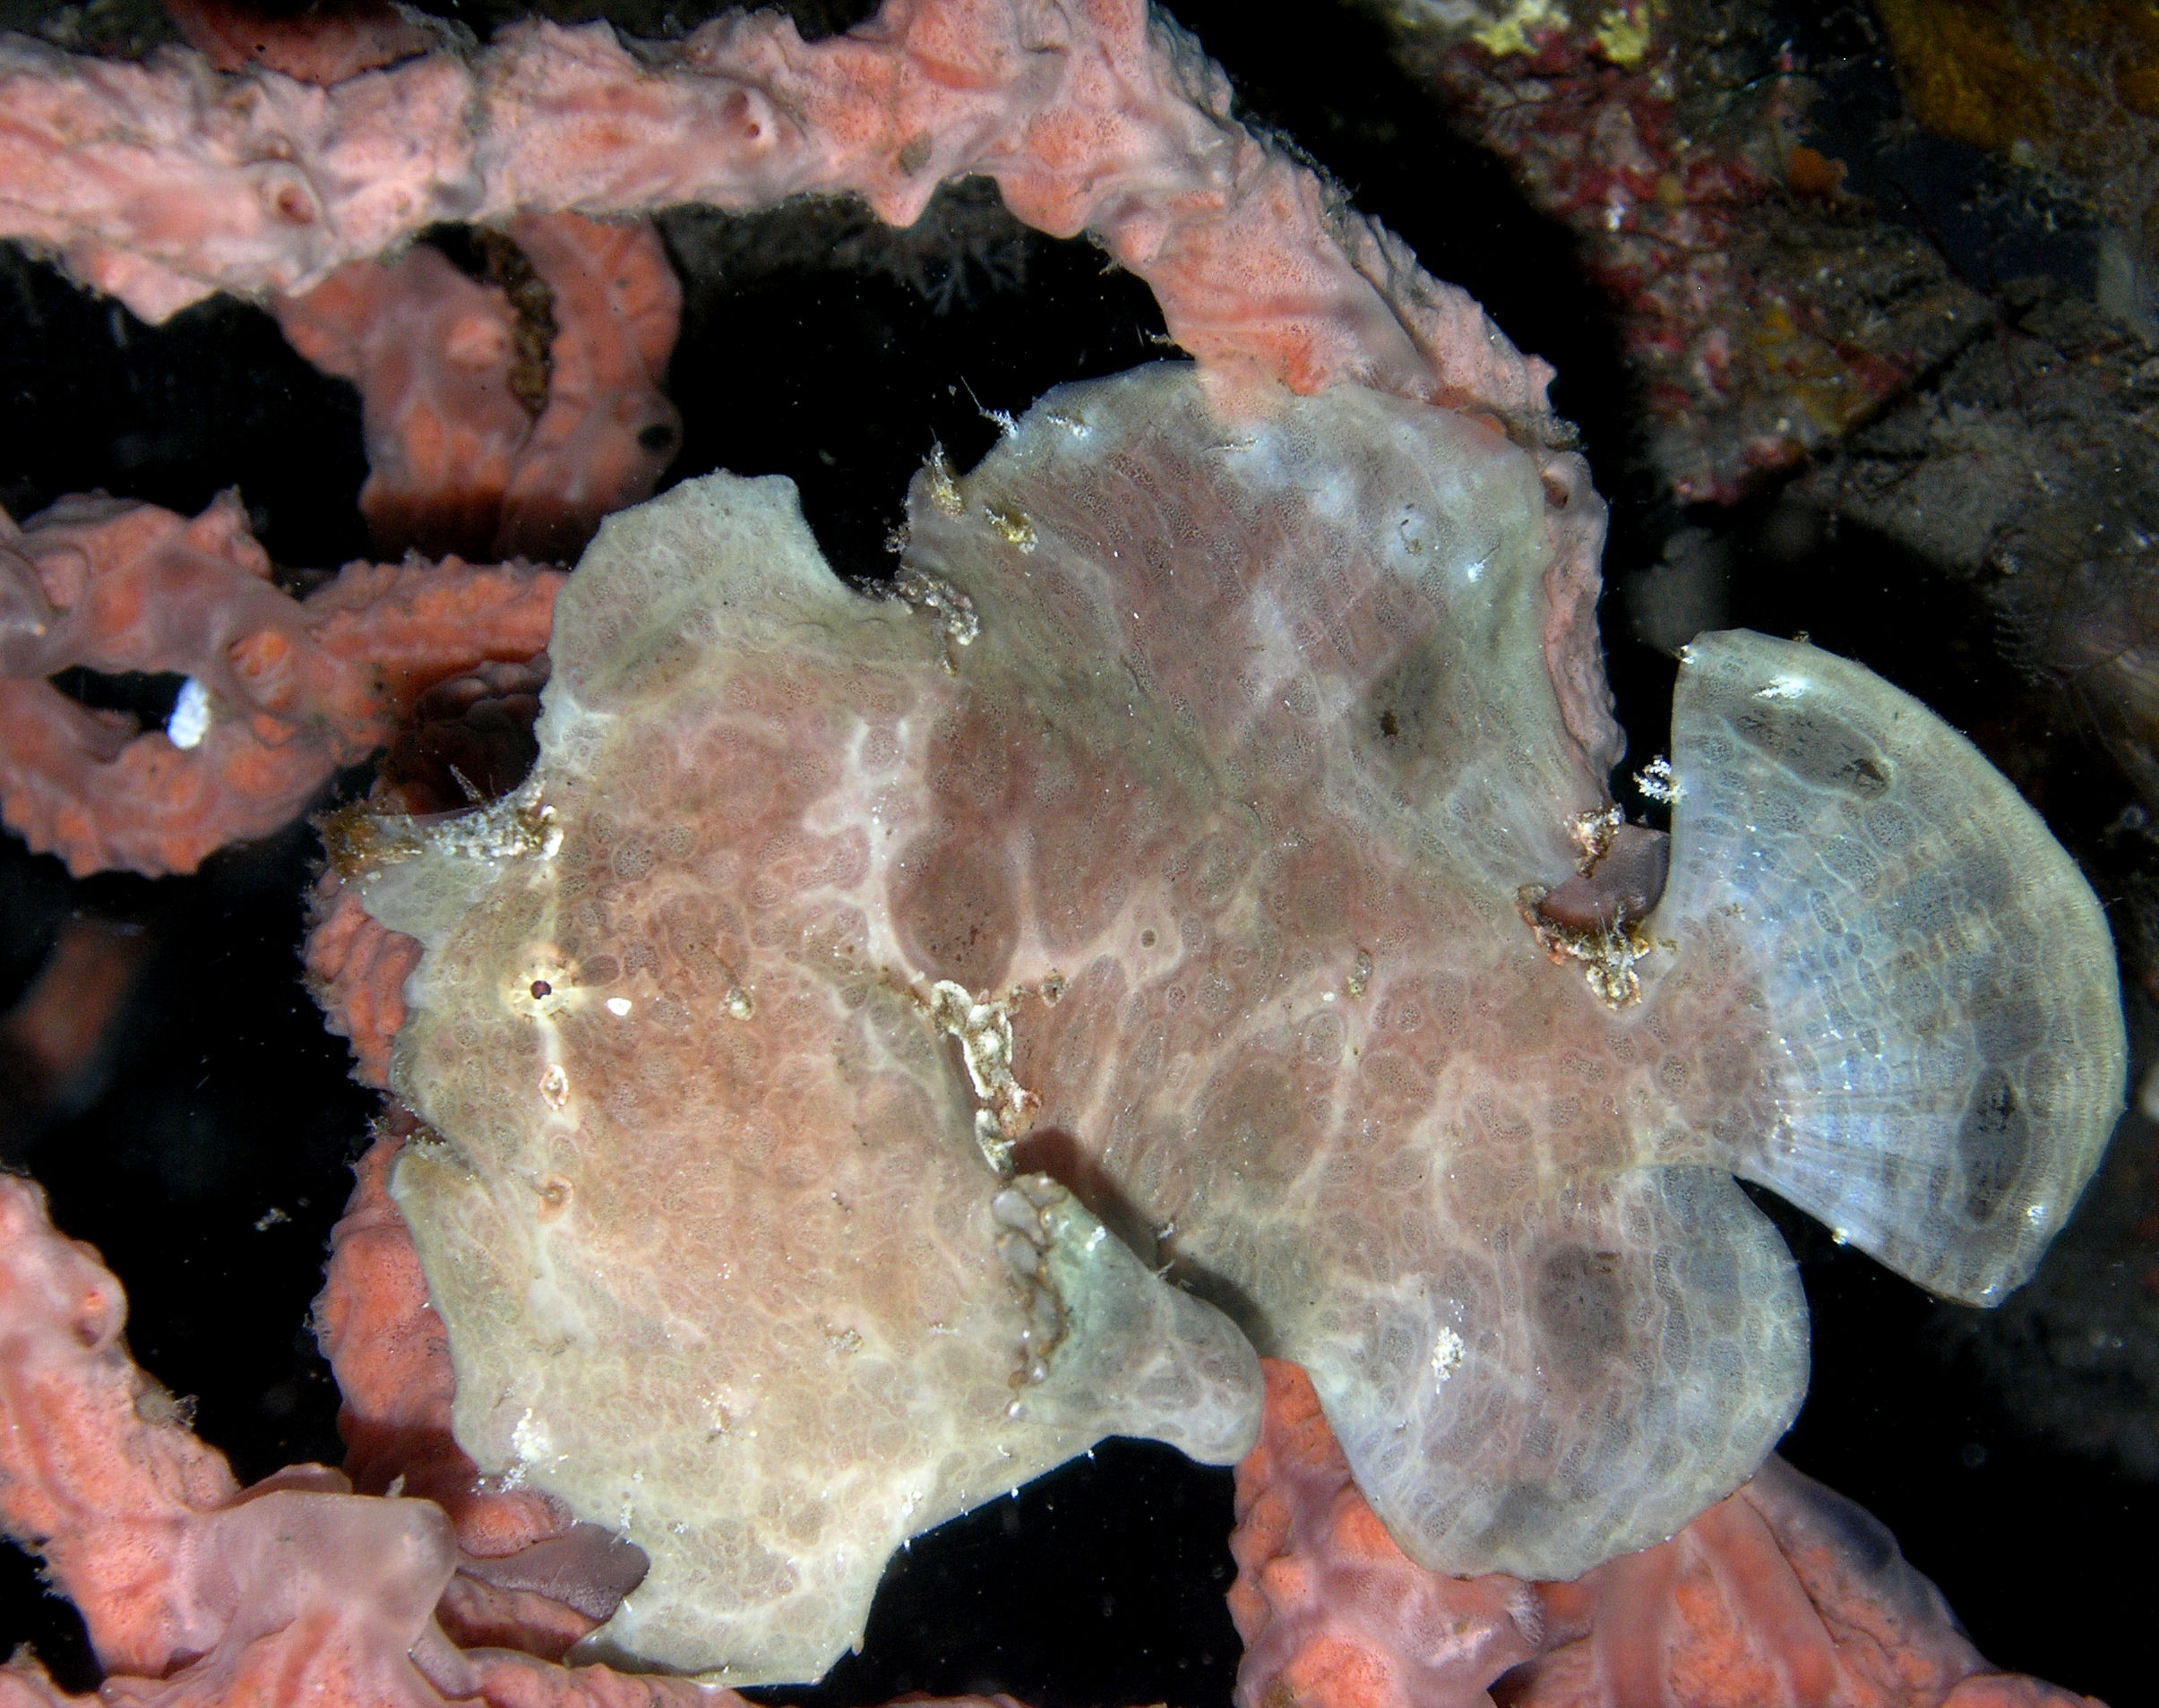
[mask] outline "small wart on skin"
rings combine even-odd
[[[928,495],[936,508],[946,515],[957,518],[964,513],[965,504],[950,462],[942,445],[935,445],[923,474]]]
[[[1573,925],[1553,920],[1541,909],[1551,891],[1544,886],[1530,883],[1517,891],[1518,908],[1546,955],[1555,964],[1581,963],[1588,987],[1604,1007],[1617,1012],[1638,1000],[1641,986],[1635,966],[1656,945],[1639,922],[1627,918],[1622,911],[1608,923]]]
[[[1009,1002],[993,996],[976,997],[952,980],[939,980],[933,985],[925,1005],[933,1021],[961,1044],[963,1060],[979,1104],[976,1116],[976,1136],[985,1159],[1001,1177],[1010,1175],[1011,1146],[1028,1131],[1040,1099],[1017,1080],[1012,1070],[1013,1039]]]
[[[981,627],[971,599],[940,578],[909,568],[898,576],[891,585],[891,595],[910,607],[929,613],[942,627],[948,647],[947,666],[951,667],[950,648],[969,647],[979,636]]]
[[[1434,1377],[1435,1390],[1443,1385],[1463,1361],[1467,1352],[1466,1344],[1461,1336],[1452,1329],[1442,1326],[1437,1332],[1430,1362]]]
[[[1025,554],[1032,554],[1037,541],[1032,522],[1023,512],[1011,506],[985,507],[984,513],[993,530],[1006,542]]]
[[[1569,822],[1569,834],[1579,851],[1578,871],[1586,875],[1594,870],[1610,851],[1615,836],[1623,824],[1623,815],[1615,804],[1580,813]]]

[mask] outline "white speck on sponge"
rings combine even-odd
[[[199,680],[191,676],[185,680],[166,727],[167,736],[175,747],[190,751],[198,745],[208,731],[211,721],[211,706],[206,690]]]

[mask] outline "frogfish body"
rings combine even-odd
[[[1789,1254],[1733,1176],[1768,1187],[1937,1293],[1991,1303],[2026,1277],[2094,1167],[2120,1102],[2125,1056],[2111,941],[2089,888],[2012,787],[1931,712],[1857,665],[1742,631],[1700,638],[1682,662],[1672,726],[1670,874],[1584,910],[1578,894],[1640,847],[1562,715],[1549,659],[1544,497],[1534,462],[1485,422],[1354,388],[1218,404],[1189,367],[1166,364],[1051,393],[964,479],[935,460],[915,483],[902,569],[890,589],[851,590],[824,567],[787,480],[707,476],[611,519],[560,597],[537,769],[511,798],[439,827],[383,823],[356,880],[371,913],[425,943],[391,1080],[432,1127],[395,1177],[458,1369],[457,1435],[483,1466],[546,1490],[645,1549],[652,1569],[588,1650],[740,1683],[813,1678],[859,1636],[882,1566],[899,1542],[1116,1433],[1156,1436],[1218,1463],[1250,1446],[1261,1395],[1255,1350],[1305,1367],[1365,1496],[1410,1556],[1441,1571],[1562,1578],[1662,1539],[1749,1477],[1793,1416],[1807,1380],[1806,1314]]]

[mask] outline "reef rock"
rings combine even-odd
[[[2111,944],[2095,900],[2038,819],[1959,735],[1865,670],[1808,648],[1733,632],[1698,639],[1683,662],[1673,727],[1671,875],[1651,913],[1654,872],[1563,719],[1547,658],[1545,495],[1532,460],[1488,422],[1348,387],[1215,406],[1190,368],[1167,364],[1052,393],[964,480],[934,461],[913,489],[908,546],[893,590],[850,591],[823,566],[786,480],[709,476],[611,519],[561,597],[536,771],[505,803],[441,825],[381,824],[355,875],[368,910],[425,943],[391,1080],[434,1127],[394,1182],[453,1349],[459,1439],[483,1466],[549,1492],[645,1549],[652,1571],[589,1647],[741,1682],[813,1677],[859,1635],[882,1564],[899,1541],[1115,1432],[1157,1436],[1218,1462],[1250,1445],[1260,1401],[1254,1347],[1308,1369],[1362,1489],[1411,1557],[1439,1570],[1560,1578],[1666,1537],[1751,1473],[1792,1418],[1806,1383],[1805,1309],[1789,1255],[1732,1176],[1770,1186],[1916,1281],[1956,1299],[1991,1302],[2026,1276],[2096,1163],[2120,1099],[2124,1056]]]

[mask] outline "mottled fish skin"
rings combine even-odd
[[[1573,966],[1555,966],[1521,917],[1518,891],[1566,880],[1584,856],[1576,828],[1604,803],[1563,729],[1542,657],[1543,495],[1527,457],[1472,421],[1360,391],[1286,402],[1271,419],[1218,425],[1180,370],[1163,369],[1054,395],[942,505],[916,502],[907,562],[968,596],[984,637],[954,660],[964,692],[924,752],[923,829],[895,832],[898,932],[925,970],[991,988],[1063,986],[1060,1000],[1015,1008],[1016,1074],[1042,1103],[1018,1161],[1062,1177],[1141,1252],[1236,1317],[1260,1351],[1306,1367],[1367,1497],[1415,1558],[1444,1570],[1563,1577],[1668,1534],[1744,1479],[1789,1421],[1805,1385],[1804,1308],[1783,1243],[1721,1169],[1651,1167],[1653,1133],[1708,1124],[1750,1060],[1725,1040],[1666,1036],[1639,1006],[1615,1016]],[[1023,515],[1032,539],[1016,547],[995,519]]]
[[[1806,1383],[1805,1313],[1789,1256],[1731,1172],[1784,1190],[1927,1285],[1983,1300],[2021,1279],[2091,1172],[2120,1096],[2123,1051],[2109,943],[2089,889],[2009,786],[1930,713],[1853,665],[1753,636],[1707,637],[1682,672],[1671,880],[1655,914],[1561,943],[1532,905],[1594,861],[1609,802],[1561,716],[1544,658],[1546,498],[1531,459],[1483,422],[1348,387],[1217,416],[1191,369],[1167,364],[1052,393],[964,480],[935,462],[915,484],[898,598],[848,593],[822,567],[785,481],[710,476],[612,519],[561,598],[538,768],[513,801],[384,856],[360,887],[372,912],[426,943],[392,1077],[441,1134],[397,1179],[459,1368],[458,1436],[470,1452],[628,1532],[654,1563],[594,1651],[751,1680],[813,1676],[858,1634],[879,1566],[897,1541],[1117,1430],[1233,1458],[1251,1438],[1258,1348],[1307,1368],[1364,1493],[1411,1556],[1439,1569],[1561,1578],[1664,1537],[1747,1478],[1791,1419]]]

